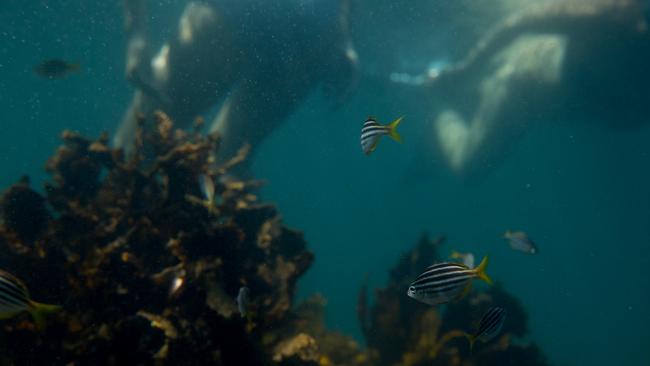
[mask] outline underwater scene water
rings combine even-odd
[[[0,365],[649,365],[650,223],[650,2],[643,0],[491,0],[487,1],[387,0],[128,0],[100,1],[3,0],[0,6]]]

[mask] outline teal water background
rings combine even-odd
[[[287,225],[303,231],[317,261],[300,283],[301,297],[318,291],[328,298],[327,323],[332,327],[361,338],[356,318],[356,295],[366,273],[371,287],[384,286],[388,271],[401,254],[413,246],[423,231],[448,236],[447,250],[473,251],[478,259],[488,253],[491,258],[489,273],[524,303],[530,315],[530,339],[538,342],[556,365],[650,364],[648,351],[650,264],[650,126],[614,129],[584,121],[558,121],[532,126],[503,163],[477,181],[464,182],[453,176],[432,151],[420,148],[434,139],[425,101],[405,99],[389,88],[379,89],[362,79],[359,90],[341,109],[332,111],[317,92],[259,149],[254,165],[255,177],[269,180],[261,195],[264,200],[277,203]],[[46,176],[42,166],[59,143],[59,131],[67,127],[94,136],[105,130],[114,131],[131,96],[131,89],[123,77],[124,43],[120,8],[110,2],[76,3],[7,1],[0,4],[0,187],[6,187],[24,174],[30,175],[37,187]],[[364,157],[359,148],[359,128],[369,113],[385,121],[406,114],[400,129],[405,144],[401,145],[385,139],[373,155]],[[82,63],[83,72],[58,81],[42,80],[31,72],[34,65],[50,57],[61,57]],[[505,229],[525,230],[539,243],[540,255],[531,257],[510,250],[500,236]],[[173,24],[180,2],[169,1],[153,6],[160,18],[154,22]]]

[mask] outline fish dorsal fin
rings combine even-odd
[[[427,267],[425,270],[430,270],[436,268],[436,267],[445,266],[449,265],[462,267],[464,269],[469,269],[465,264],[456,262],[437,262],[439,263],[435,263]]]

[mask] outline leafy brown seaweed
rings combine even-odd
[[[219,140],[217,136],[203,136],[174,129],[172,121],[161,111],[153,116],[154,128],[139,128],[136,153],[128,158],[107,145],[107,135],[92,141],[68,130],[62,136],[64,143],[46,165],[53,179],[45,185],[45,198],[30,188],[26,179],[9,188],[2,198],[3,223],[0,227],[0,265],[26,281],[35,299],[62,305],[65,310],[49,318],[45,332],[37,332],[26,315],[3,323],[5,356],[10,364],[130,365],[135,364],[221,364],[254,365],[285,363],[281,359],[290,357],[292,348],[282,347],[301,334],[288,334],[263,347],[263,339],[289,321],[296,281],[311,265],[314,255],[307,250],[302,234],[283,226],[275,207],[258,202],[253,190],[260,182],[237,180],[227,175],[228,169],[245,159],[246,147],[231,161],[215,167],[213,163]],[[212,212],[203,205],[198,180],[200,174],[208,174],[215,179],[217,196],[216,211]],[[249,327],[236,310],[235,299],[239,288],[245,285],[251,289],[253,318]]]

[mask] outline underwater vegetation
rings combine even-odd
[[[234,159],[216,165],[220,136],[199,134],[203,122],[198,119],[192,132],[175,129],[172,119],[160,111],[149,117],[139,116],[134,154],[126,156],[122,150],[109,147],[107,135],[91,140],[69,130],[62,133],[63,144],[45,165],[52,179],[44,185],[44,196],[32,188],[27,177],[5,190],[0,201],[0,267],[25,283],[31,297],[41,302],[61,306],[60,311],[45,314],[45,326],[37,326],[26,311],[0,322],[0,365],[439,365],[498,365],[509,364],[546,365],[543,355],[536,345],[511,341],[526,335],[526,315],[521,305],[498,284],[486,291],[473,293],[441,313],[440,308],[419,304],[406,296],[406,288],[417,272],[438,259],[437,250],[443,239],[431,241],[425,238],[392,269],[387,287],[377,291],[374,303],[369,305],[365,288],[360,295],[358,310],[367,349],[346,335],[328,330],[324,324],[325,299],[317,294],[298,304],[294,304],[295,284],[315,260],[301,233],[285,226],[274,206],[260,202],[254,191],[262,182],[252,180],[242,181],[229,174],[229,170],[246,159],[247,147],[243,147]],[[463,332],[473,332],[481,315],[492,306],[503,306],[509,313],[499,337],[487,344],[477,342],[472,356]]]
[[[387,287],[376,290],[374,305],[368,306],[367,288],[362,287],[358,303],[358,314],[369,352],[377,360],[371,364],[401,366],[424,365],[527,365],[538,366],[547,365],[544,355],[535,344],[519,341],[527,332],[527,317],[523,306],[498,283],[483,291],[473,290],[469,295],[445,308],[423,305],[406,296],[406,289],[421,269],[441,260],[437,252],[446,239],[442,237],[430,240],[425,234],[414,249],[404,255],[390,272]],[[472,353],[465,333],[474,331],[485,312],[496,305],[507,309],[508,315],[499,335],[489,343],[477,342]]]
[[[172,121],[160,112],[154,116],[155,128],[146,133],[139,128],[137,152],[127,160],[120,151],[109,148],[107,135],[91,141],[69,131],[63,133],[64,144],[46,164],[53,180],[45,185],[45,198],[31,188],[25,179],[8,189],[2,197],[2,225],[0,229],[0,265],[28,284],[32,296],[40,301],[61,305],[64,310],[49,317],[44,332],[37,331],[27,316],[21,315],[3,323],[3,358],[11,364],[185,364],[268,364],[274,355],[274,347],[295,335],[287,330],[296,280],[314,261],[300,233],[283,226],[274,207],[259,203],[251,191],[259,182],[222,179],[230,167],[244,159],[246,148],[238,157],[215,168],[208,168],[219,139],[174,130]],[[200,202],[199,175],[207,173],[214,178],[217,195],[216,211],[213,215]],[[241,286],[250,287],[253,318],[249,321],[240,317],[234,300]]]

